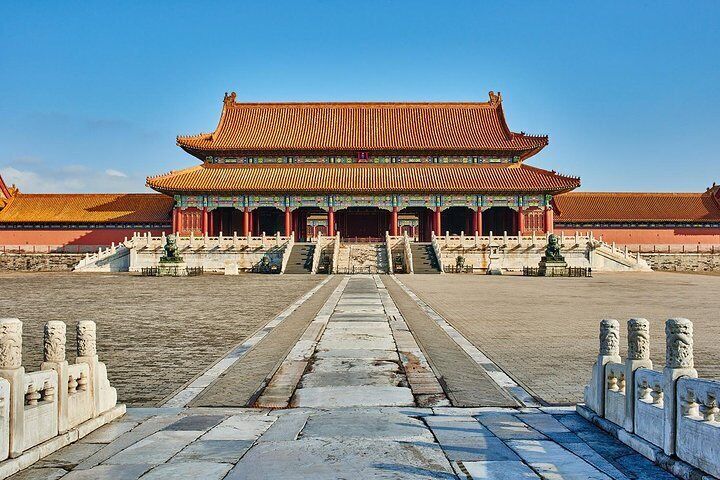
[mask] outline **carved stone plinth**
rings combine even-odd
[[[546,276],[550,277],[559,276],[568,276],[568,270],[567,263],[563,260],[549,260],[543,257],[539,263],[538,276]]]
[[[185,262],[169,261],[165,261],[161,260],[158,264],[157,276],[172,276],[176,277],[181,276],[188,276],[187,264]]]

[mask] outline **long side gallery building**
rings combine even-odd
[[[137,232],[227,235],[275,234],[293,235],[301,242],[320,233],[365,241],[405,233],[419,241],[429,241],[431,233],[525,234],[558,231],[590,231],[618,244],[670,244],[699,245],[720,244],[720,190],[716,185],[701,193],[608,193],[572,192],[580,186],[580,178],[541,169],[527,163],[548,144],[548,137],[512,132],[506,123],[501,95],[490,92],[489,102],[440,103],[238,103],[234,93],[225,96],[218,125],[212,133],[177,137],[177,145],[198,159],[198,166],[149,177],[146,182],[157,194],[27,194],[0,181],[0,245],[107,245]]]

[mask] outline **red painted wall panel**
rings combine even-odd
[[[697,245],[720,245],[720,228],[679,227],[675,228],[584,228],[577,228],[582,234],[591,229],[595,237],[603,236],[603,240],[608,243],[614,242],[620,246],[625,245],[631,247],[638,244],[649,245],[665,245],[672,244]],[[574,235],[575,229],[559,226],[555,226],[555,233],[559,234],[562,230],[567,235]]]
[[[163,231],[167,234],[171,232],[171,227],[153,229],[125,228],[81,229],[0,229],[0,245],[18,246],[23,245],[49,245],[53,246],[70,245],[79,245],[108,246],[112,243],[119,243],[126,237],[131,237],[134,232],[144,233],[150,231],[152,235],[159,236]]]

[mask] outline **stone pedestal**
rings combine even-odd
[[[567,263],[563,260],[549,260],[543,257],[539,263],[538,276],[568,276],[568,271]]]
[[[486,274],[491,275],[502,275],[502,255],[499,250],[499,246],[496,244],[491,242],[488,246],[490,251],[488,255],[489,260],[486,271]]]
[[[167,261],[163,262],[162,258],[158,265],[158,276],[187,276],[188,274],[187,266],[185,262]]]

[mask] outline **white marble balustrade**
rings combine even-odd
[[[665,323],[666,362],[662,372],[653,370],[649,355],[650,346],[649,323],[646,319],[631,319],[628,323],[628,354],[624,363],[619,357],[620,328],[617,320],[602,320],[600,328],[600,353],[593,369],[592,380],[585,390],[585,405],[577,407],[580,414],[590,409],[597,416],[614,424],[619,438],[649,458],[667,465],[679,460],[673,473],[687,471],[685,464],[720,478],[720,382],[697,378],[693,356],[693,326],[690,320],[682,318],[672,318]]]
[[[12,473],[69,442],[86,434],[110,420],[96,421],[101,416],[108,417],[107,412],[117,410],[120,416],[125,408],[118,408],[116,391],[109,384],[105,365],[99,361],[96,351],[96,324],[91,321],[80,321],[77,325],[77,362],[69,365],[66,359],[66,325],[59,321],[48,321],[44,330],[44,360],[39,371],[26,372],[22,362],[22,323],[19,319],[6,318],[0,320],[0,461],[0,475]],[[34,453],[29,460],[18,462],[13,460],[27,452],[45,444],[50,445]],[[64,436],[61,442],[52,442],[58,436]]]

